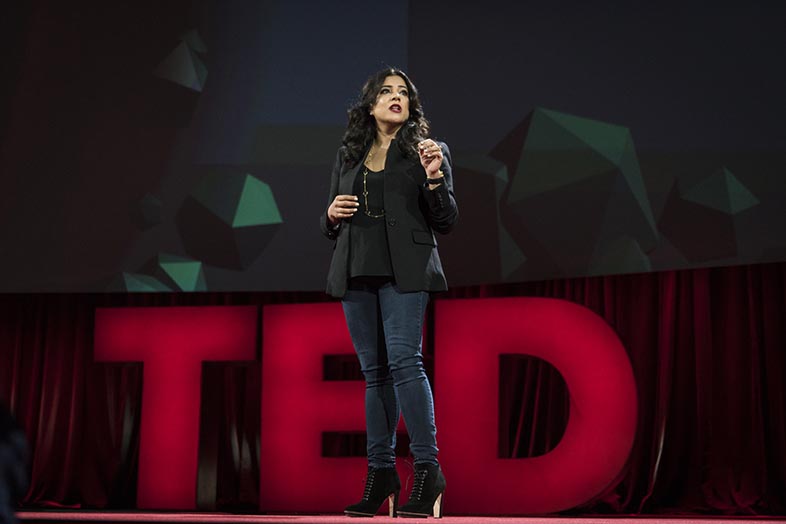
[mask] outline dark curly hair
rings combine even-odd
[[[400,76],[406,84],[409,94],[409,118],[398,131],[395,142],[404,156],[411,158],[417,158],[417,143],[429,137],[430,129],[429,123],[424,115],[417,89],[405,73],[398,68],[390,67],[379,71],[370,76],[363,86],[358,98],[348,111],[348,124],[347,129],[342,139],[342,143],[345,147],[345,153],[350,164],[356,164],[375,138],[377,131],[376,122],[374,118],[369,112],[376,102],[378,95],[386,77],[391,76]]]

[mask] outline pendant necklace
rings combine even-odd
[[[369,169],[368,167],[372,160],[373,156],[373,144],[369,151],[366,161],[364,162],[363,181],[363,190],[362,194],[364,198],[365,208],[365,213],[368,217],[375,218],[381,218],[385,216],[384,210],[379,214],[375,214],[371,212],[369,207],[368,200],[367,177],[369,173]]]

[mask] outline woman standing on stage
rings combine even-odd
[[[335,243],[326,292],[341,299],[347,324],[366,382],[366,418],[368,469],[363,500],[346,508],[346,515],[374,516],[387,497],[391,516],[396,516],[396,506],[401,484],[395,468],[395,433],[400,411],[406,423],[415,464],[415,478],[408,503],[397,510],[402,517],[442,516],[442,497],[446,484],[437,459],[436,432],[431,388],[422,363],[421,344],[423,321],[429,293],[448,289],[433,232],[448,233],[459,217],[454,195],[449,151],[446,145],[429,139],[429,130],[415,86],[401,70],[389,68],[372,75],[364,85],[357,102],[348,110],[349,122],[331,174],[329,207],[320,220],[322,232]]]

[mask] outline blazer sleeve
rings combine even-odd
[[[441,169],[444,174],[444,183],[431,191],[425,181],[421,187],[421,192],[427,204],[427,219],[433,230],[443,234],[450,232],[458,219],[458,209],[454,193],[452,173],[452,161],[449,149],[445,143],[437,142],[442,149],[443,157]]]
[[[338,233],[343,225],[343,221],[336,226],[331,226],[328,221],[327,210],[334,200],[338,193],[339,179],[343,167],[344,149],[342,146],[337,152],[333,168],[331,174],[330,188],[328,202],[327,206],[322,214],[320,218],[320,231],[329,239],[336,240]]]

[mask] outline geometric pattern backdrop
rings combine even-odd
[[[324,289],[332,245],[320,235],[315,221],[326,208],[330,168],[346,122],[346,110],[368,73],[390,64],[406,69],[418,87],[435,137],[450,145],[460,220],[450,235],[437,237],[449,284],[455,286],[769,262],[786,259],[786,178],[785,119],[786,68],[778,67],[786,39],[777,22],[786,16],[786,6],[720,10],[686,7],[678,17],[663,17],[656,7],[638,11],[622,6],[602,15],[578,4],[570,9],[509,3],[482,12],[441,0],[415,4],[394,0],[384,42],[366,21],[377,14],[373,5],[351,0],[339,14],[327,4],[310,3],[307,20],[297,2],[219,2],[180,0],[159,8],[106,6],[78,17],[55,4],[22,12],[24,20],[10,35],[8,101],[2,108],[0,167],[0,292],[173,291],[315,291]],[[429,16],[452,29],[434,42]],[[522,31],[522,20],[539,20]]]

